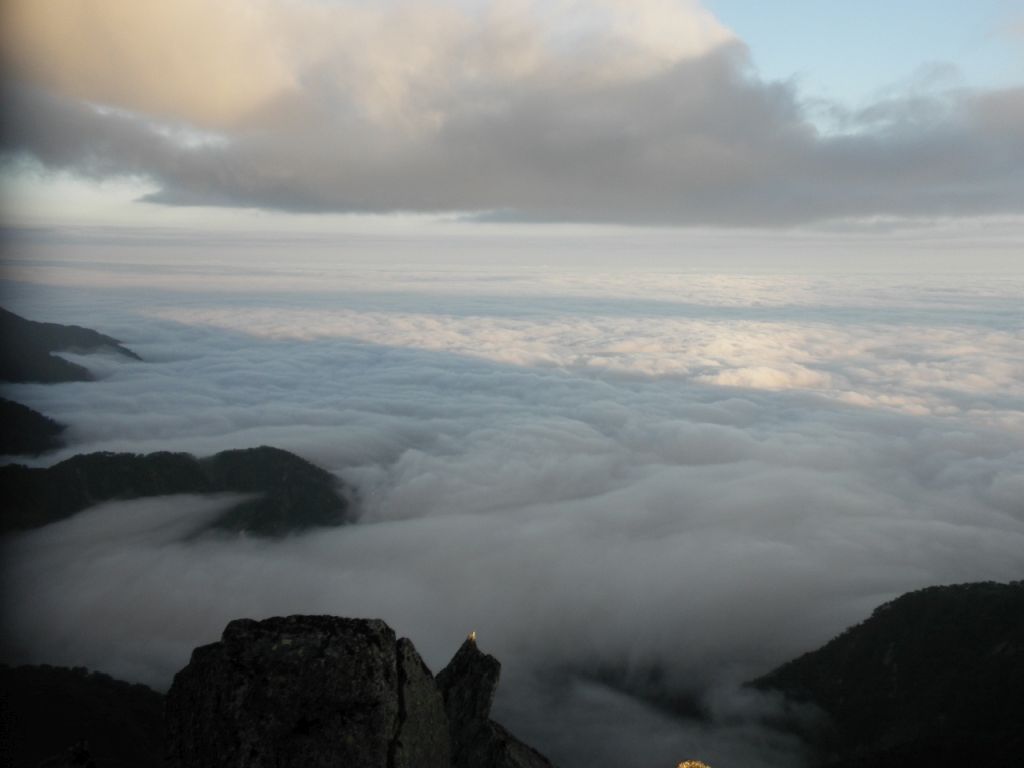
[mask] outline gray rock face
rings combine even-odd
[[[450,662],[437,676],[437,682],[444,696],[445,706],[451,720],[462,722],[486,721],[489,717],[500,676],[500,662],[492,656],[481,652],[477,646],[475,639],[471,637],[464,642]]]
[[[396,642],[395,633],[382,621],[345,619],[325,616],[293,616],[262,621],[242,620],[229,623],[220,642],[195,649],[190,664],[177,675],[168,696],[166,718],[169,765],[178,768],[328,768],[447,768],[450,764],[446,720],[440,693],[421,659],[409,641]]]
[[[166,700],[165,729],[169,768],[554,768],[549,761],[489,719],[500,671],[499,661],[479,651],[474,640],[467,640],[436,681],[408,639],[399,639],[382,621],[345,619],[326,616],[293,616],[260,621],[240,620],[229,623],[220,642],[195,649],[190,664],[177,674]]]
[[[500,675],[500,663],[494,657],[479,651],[474,638],[470,637],[462,645],[447,667],[438,674],[437,681],[443,695],[449,723],[453,768],[554,768],[552,764],[540,753],[518,740],[504,728],[489,718],[490,712]]]
[[[450,766],[450,752],[448,724],[442,695],[432,675],[409,640],[402,637],[397,643],[398,675],[400,688],[399,705],[399,725],[395,740],[392,768],[420,768],[424,766]]]

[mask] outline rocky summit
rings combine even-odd
[[[220,642],[195,649],[190,664],[177,674],[167,697],[166,734],[170,768],[310,768],[343,766],[351,768],[544,768],[551,763],[488,719],[498,675],[499,664],[468,641],[436,681],[408,639],[398,639],[385,622],[320,616],[292,616],[261,621],[237,620],[227,626]]]
[[[477,647],[475,635],[471,635],[462,645],[447,667],[438,674],[437,682],[442,692],[449,725],[453,768],[478,768],[483,765],[505,768],[547,768],[552,765],[545,757],[513,736],[499,724],[490,719],[490,712],[500,676],[500,662],[492,656],[481,652]]]

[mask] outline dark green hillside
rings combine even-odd
[[[49,383],[92,380],[93,376],[86,368],[51,354],[59,351],[80,352],[111,351],[134,360],[140,360],[139,356],[125,347],[116,339],[85,327],[30,321],[0,307],[0,380],[11,382],[38,382]]]
[[[46,666],[0,667],[0,743],[3,747],[2,764],[16,768],[59,767],[76,764],[69,757],[87,754],[98,768],[156,768],[162,764],[164,696],[144,686],[118,681],[106,675],[79,668],[72,669]]]
[[[847,767],[979,765],[986,768],[1019,767],[1024,756],[1024,609],[1024,581],[1007,584],[979,583],[930,588],[906,594],[876,609],[870,618],[818,649],[780,667],[754,683],[758,688],[780,690],[793,700],[813,703],[829,716],[832,731],[815,735],[822,749],[824,764]]]
[[[0,512],[0,530],[7,532],[34,528],[66,518],[90,506],[106,501],[178,494],[200,494],[226,492],[246,493],[255,496],[233,507],[214,523],[214,527],[266,536],[277,536],[318,526],[334,526],[350,521],[349,510],[336,477],[287,451],[265,446],[256,448],[226,451],[201,460],[187,453],[160,452],[144,455],[113,453],[81,454],[48,468],[31,468],[20,465],[0,466],[0,488],[4,489]]]
[[[65,426],[20,403],[0,398],[0,455],[37,455],[60,447],[64,444],[60,437]]]

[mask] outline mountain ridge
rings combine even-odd
[[[65,519],[93,505],[107,501],[174,494],[204,494],[226,492],[256,494],[256,498],[244,500],[231,507],[216,520],[211,527],[266,536],[277,536],[314,527],[339,525],[354,520],[350,504],[341,493],[345,487],[334,475],[287,451],[267,446],[224,451],[201,459],[187,453],[160,452],[145,454],[104,452],[80,454],[46,468],[33,468],[15,463],[0,467],[0,486],[5,488],[0,511],[0,534],[26,530]]]
[[[823,766],[842,768],[869,765],[879,768],[913,765],[944,766],[962,765],[965,759],[992,768],[1016,768],[1024,751],[1024,695],[1024,580],[1006,583],[982,582],[930,587],[905,594],[876,608],[867,619],[849,628],[818,649],[798,657],[750,683],[755,689],[781,691],[793,704],[816,706],[826,717],[823,727],[810,730],[794,725],[818,750]]]
[[[93,374],[84,367],[53,354],[60,351],[77,352],[91,352],[107,350],[132,360],[141,361],[141,357],[112,337],[82,326],[32,321],[0,307],[0,380],[17,383],[24,382],[52,383],[95,380]]]
[[[0,455],[38,455],[61,447],[65,444],[60,435],[66,430],[66,426],[20,403],[0,397],[0,421],[3,425],[3,429],[0,433]]]

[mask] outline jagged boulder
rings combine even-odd
[[[447,667],[438,674],[437,681],[443,695],[449,724],[453,768],[553,768],[552,764],[540,753],[517,739],[502,726],[490,719],[490,712],[500,675],[500,663],[496,658],[480,651],[476,643],[475,635],[471,635],[462,645]]]
[[[400,689],[399,704],[401,726],[396,737],[393,764],[394,768],[417,768],[421,766],[450,765],[450,744],[448,724],[442,695],[432,674],[420,657],[410,640],[401,637],[397,642],[398,672]]]
[[[220,642],[195,649],[189,665],[177,674],[167,697],[166,724],[169,764],[173,768],[314,768],[332,766],[350,768],[448,768],[450,761],[447,725],[442,699],[432,676],[408,640],[397,641],[394,632],[382,621],[345,619],[325,616],[292,616],[261,621],[240,620],[229,623]]]
[[[474,634],[466,639],[450,662],[437,676],[437,681],[444,696],[446,709],[452,719],[459,722],[488,721],[500,676],[500,662],[494,657],[479,650]]]
[[[177,674],[167,697],[165,721],[169,768],[319,768],[554,768],[544,757],[488,718],[501,669],[496,659],[479,651],[473,638],[466,641],[436,681],[409,640],[397,638],[384,622],[320,616],[292,616],[261,621],[240,620],[229,623],[220,642],[195,649],[189,664]]]

